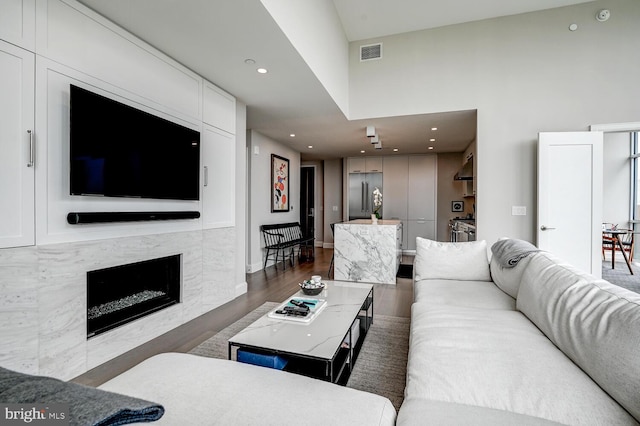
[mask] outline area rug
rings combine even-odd
[[[397,276],[399,278],[409,278],[409,279],[413,278],[413,264],[400,264],[398,269]]]
[[[405,385],[409,335],[409,318],[404,318],[381,315],[374,315],[374,322],[370,328],[346,386],[352,388],[362,390],[387,397],[398,411],[403,400]],[[188,353],[207,357],[228,359],[228,339],[277,306],[276,302],[265,302],[265,303],[193,349]]]

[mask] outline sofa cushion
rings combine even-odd
[[[636,418],[640,420],[640,295],[596,278],[560,261],[548,253],[541,253],[533,258],[523,276],[517,299],[517,308],[539,327],[559,348]]]
[[[465,242],[453,243],[435,241],[418,237],[416,239],[415,280],[434,279],[469,280],[482,281],[491,281],[486,241]]]
[[[150,358],[100,386],[100,388],[142,398],[159,401],[165,406],[165,415],[157,423],[169,425],[201,425],[206,424],[229,425],[280,425],[290,423],[310,425],[395,425],[396,411],[389,400],[381,396],[286,372],[221,359],[207,358],[188,354],[164,353]]]
[[[425,419],[428,419],[428,424],[435,425],[458,425],[489,426],[557,426],[561,424],[537,417],[524,415],[503,410],[439,401],[427,401],[420,399],[405,399],[398,415],[396,426],[422,426],[426,424]]]
[[[536,254],[532,254],[520,260],[516,266],[510,268],[506,268],[500,265],[500,263],[493,256],[490,262],[490,271],[493,282],[502,290],[513,298],[516,299],[523,273],[531,259]]]
[[[449,280],[434,279],[430,280],[423,280],[414,282],[414,301],[417,303],[429,303],[437,305],[447,305],[465,307],[473,307],[483,309],[494,309],[515,310],[515,299],[508,295],[497,287],[494,283],[486,281],[471,281]]]
[[[414,303],[412,309],[410,344],[405,398],[442,401],[508,411],[566,424],[635,424],[633,418],[545,337],[539,329],[519,311],[487,310],[446,306],[438,307],[426,304]]]

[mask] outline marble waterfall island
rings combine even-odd
[[[396,276],[401,260],[401,249],[402,227],[401,220],[378,220],[377,225],[367,219],[360,219],[334,224],[334,280],[375,283],[390,284],[396,284]]]

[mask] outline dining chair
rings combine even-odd
[[[629,262],[633,261],[635,237],[633,229],[618,228],[616,224],[610,223],[603,223],[602,250],[603,260],[605,256],[605,250],[616,250],[620,251],[619,247],[614,245],[614,238],[610,235],[606,235],[606,230],[611,230],[626,231],[626,233],[617,235],[624,250],[628,254]]]

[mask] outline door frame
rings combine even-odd
[[[590,127],[590,131],[597,131],[605,133],[603,134],[612,133],[627,133],[640,132],[640,122],[624,122],[620,123],[610,123],[591,125]],[[631,207],[635,209],[635,206]]]
[[[314,208],[313,216],[314,218],[313,222],[314,232],[314,238],[317,238],[318,222],[318,206],[317,208],[318,203],[317,172],[317,168],[315,164],[304,164],[300,166],[300,169],[309,168],[313,169],[313,182],[314,192],[313,196]],[[302,185],[300,185],[300,189],[302,190]],[[300,214],[302,214],[302,207],[301,210]],[[300,203],[302,206],[302,199]],[[302,176],[302,173],[299,174]]]

